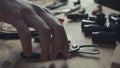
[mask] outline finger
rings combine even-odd
[[[63,46],[62,51],[63,56],[65,59],[69,58],[69,45],[67,41]]]
[[[28,24],[32,27],[35,28],[35,29],[40,36],[40,40],[41,50],[41,56],[40,57],[41,61],[45,61],[48,60],[48,56],[50,48],[51,42],[51,29],[41,17],[37,16],[37,14],[33,11],[35,10],[24,9],[22,13],[23,15],[24,20],[28,23],[26,24]]]
[[[60,57],[58,55],[61,50],[62,46],[60,43],[60,45],[56,44],[62,41],[56,41],[53,45],[51,49],[51,51],[49,57],[50,60],[54,60],[58,57]]]

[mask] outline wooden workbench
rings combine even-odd
[[[0,40],[0,68],[4,68],[2,66],[3,61],[10,61],[12,62],[10,66],[9,67],[9,63],[7,68],[12,68],[12,66],[16,66],[13,68],[39,68],[43,66],[45,66],[47,68],[50,64],[55,63],[56,67],[57,66],[56,68],[60,68],[64,61],[63,60],[59,60],[46,62],[27,62],[24,60],[20,59],[19,54],[22,50],[20,42],[20,40]],[[114,46],[116,45],[112,45],[112,47],[109,45],[103,45],[107,47],[103,47],[102,45],[98,45],[101,46],[96,48],[100,50],[100,54],[98,55],[90,55],[80,54],[82,55],[75,56],[71,58],[66,61],[69,68],[111,68],[112,58],[115,48]],[[57,15],[56,18],[64,18],[65,20],[64,24],[62,25],[64,26],[69,40],[71,40],[73,43],[82,45],[83,44],[92,44],[91,38],[85,37],[84,35],[81,31],[81,22],[67,22],[69,21],[64,14],[59,14],[61,15]],[[95,7],[96,8],[97,3],[96,5],[93,1],[94,0],[81,0],[81,7],[86,9],[86,13],[90,14],[90,16],[92,11]],[[54,3],[53,2],[53,0],[30,0],[38,4],[41,4],[42,6],[46,6],[46,5]],[[106,17],[111,13],[118,13],[118,11],[113,10],[107,7],[103,7],[103,11],[106,15]],[[74,1],[70,0],[69,1],[68,5],[67,5],[63,7],[58,8],[57,10],[59,10],[71,7],[73,6],[73,2]],[[39,44],[33,42],[33,51],[35,51],[39,52]],[[7,24],[6,23],[3,27],[3,28],[8,29],[15,30],[11,25]],[[117,42],[117,46],[120,46],[119,42],[118,44]],[[89,48],[92,49],[96,49],[94,48]],[[78,12],[77,10],[76,14]]]

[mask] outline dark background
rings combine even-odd
[[[118,11],[120,11],[120,0],[94,0],[95,2],[103,5],[109,7]]]

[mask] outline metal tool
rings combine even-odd
[[[100,53],[97,49],[95,50],[81,50],[81,48],[90,47],[97,47],[97,45],[70,45],[70,47],[69,52],[72,53],[77,53],[90,54],[95,55]]]

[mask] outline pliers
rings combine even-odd
[[[70,45],[69,49],[69,53],[77,53],[90,54],[95,55],[100,53],[99,50],[95,49],[96,50],[81,50],[81,48],[90,47],[97,47],[99,45],[93,45],[95,44],[91,45]]]

